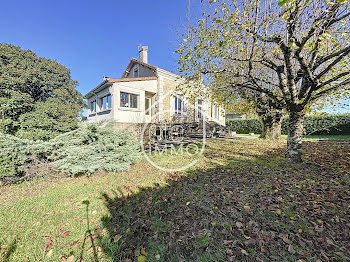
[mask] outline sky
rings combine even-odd
[[[41,0],[0,0],[1,13],[0,18],[0,43],[10,43],[20,47],[25,50],[29,49],[33,51],[39,56],[53,59],[70,69],[72,78],[79,82],[78,90],[84,94],[102,82],[103,74],[116,79],[121,77],[131,57],[138,58],[138,44],[149,46],[149,63],[170,71],[177,72],[177,67],[175,51],[179,37],[178,31],[183,30],[185,24],[188,4],[188,0],[117,0],[111,1],[73,0]],[[193,10],[200,7],[200,1],[196,0],[191,3]]]
[[[0,43],[10,43],[25,49],[29,49],[35,52],[38,56],[53,59],[64,65],[71,70],[72,79],[79,81],[77,89],[84,95],[99,84],[102,80],[103,74],[113,78],[121,77],[131,57],[138,57],[138,44],[149,46],[149,63],[164,69],[177,73],[177,67],[175,51],[177,47],[177,39],[181,39],[180,34],[184,29],[187,22],[188,0],[99,0],[69,0],[0,0]],[[343,108],[337,106],[335,110],[329,108],[323,111],[338,113],[350,112],[350,100],[342,100]],[[200,0],[190,0],[192,18],[200,13]]]

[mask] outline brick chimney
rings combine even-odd
[[[140,44],[139,49],[139,60],[145,63],[148,63],[148,46],[141,46]]]

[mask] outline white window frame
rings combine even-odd
[[[151,115],[152,107],[151,109],[152,102],[152,98],[150,97],[145,97],[145,114],[146,116],[150,116]],[[148,107],[147,109],[146,105],[148,101]]]
[[[179,116],[183,116],[186,115],[186,106],[184,96],[180,95],[173,95],[172,98],[174,102],[173,107],[173,115]],[[180,110],[178,106],[178,101],[180,100]]]
[[[212,106],[212,119],[219,120],[220,113],[220,109],[218,104],[214,103]]]
[[[100,107],[101,111],[107,111],[112,109],[112,104],[113,106],[112,100],[112,96],[109,92],[108,94],[104,95],[99,98],[100,103]],[[106,108],[103,108],[103,99],[106,98],[107,98],[106,104]],[[108,95],[110,98],[110,103],[108,103]]]
[[[97,111],[97,103],[96,99],[91,101],[90,102],[90,109],[89,107],[90,111],[90,114],[95,114]],[[94,107],[93,105],[94,103]]]
[[[120,91],[119,98],[120,100],[119,107],[123,109],[139,109],[140,103],[140,96],[139,94],[131,93],[123,91]],[[129,106],[122,106],[121,103],[121,99],[122,93],[128,95],[128,104]],[[130,104],[131,106],[131,95],[137,96],[136,97],[136,107],[131,107]]]
[[[196,108],[195,115],[196,113],[195,118],[198,121],[203,118],[203,107],[204,103],[203,99],[197,99],[196,102]]]

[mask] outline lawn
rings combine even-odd
[[[304,138],[307,139],[325,140],[349,140],[350,142],[350,135],[305,135]],[[237,136],[247,137],[251,137],[253,138],[261,136],[258,134],[251,135],[249,134],[237,134]],[[282,135],[282,138],[287,138],[287,135]]]
[[[309,136],[305,136],[305,138],[316,139],[334,140],[350,140],[350,135],[311,135]]]
[[[181,172],[167,173],[154,168],[145,160],[133,166],[129,172],[94,175],[90,177],[44,179],[0,188],[0,251],[3,261],[138,261],[189,261],[349,261],[350,203],[350,144],[333,141],[324,142],[315,140],[306,141],[303,146],[305,163],[293,167],[283,159],[285,141],[271,142],[258,139],[209,141],[204,154],[191,169]],[[191,160],[185,155],[154,155],[153,160],[169,167]]]

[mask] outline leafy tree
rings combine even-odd
[[[232,79],[229,72],[220,72],[220,74],[215,76],[215,80],[211,84],[215,91],[217,97],[225,98],[221,102],[226,105],[227,110],[233,109],[241,113],[250,113],[254,112],[262,120],[263,126],[263,131],[260,137],[262,138],[275,139],[279,139],[281,136],[281,131],[282,119],[285,114],[283,108],[268,97],[260,93],[244,88],[233,88],[227,85]],[[217,95],[218,92],[223,95]]]
[[[27,113],[22,114],[19,118],[19,129],[17,132],[17,136],[22,138],[34,140],[45,140],[50,139],[58,135],[69,131],[78,128],[77,112],[80,112],[81,108],[79,105],[73,104],[66,104],[58,102],[53,102],[49,99],[45,102],[40,102],[36,103],[34,110]]]
[[[219,1],[210,0],[211,4],[206,6],[207,10],[203,13],[196,26],[189,29],[178,50],[179,56],[180,70],[185,77],[200,76],[210,83],[214,83],[224,75],[227,80],[223,87],[227,90],[248,90],[254,94],[258,94],[277,109],[285,109],[289,116],[289,124],[288,141],[286,155],[290,162],[301,162],[301,145],[303,129],[304,115],[314,103],[328,96],[340,96],[349,91],[350,76],[349,59],[350,48],[349,41],[349,5],[346,0],[331,0],[327,1],[317,0],[296,0],[236,1],[223,0]]]
[[[83,96],[75,89],[77,82],[71,79],[70,70],[55,61],[45,58],[37,57],[35,53],[29,50],[23,50],[11,44],[0,44],[0,131],[33,139],[48,139],[60,133],[69,131],[77,127],[77,118],[84,105]]]

